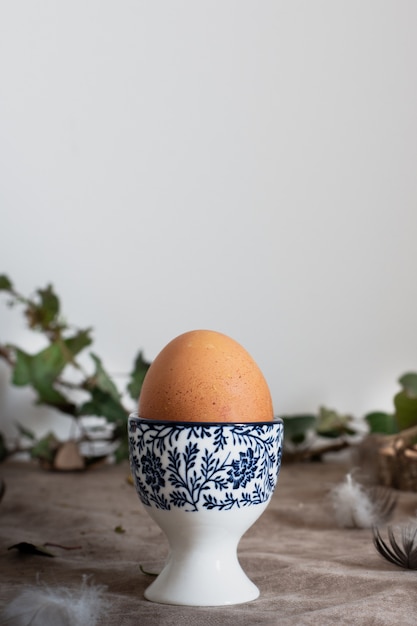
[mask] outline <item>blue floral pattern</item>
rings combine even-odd
[[[257,462],[257,460],[254,456],[254,451],[250,448],[245,452],[239,452],[240,456],[238,460],[233,460],[231,464],[232,466],[228,472],[229,478],[229,482],[233,482],[233,488],[236,489],[240,486],[244,487],[255,477],[255,473]]]
[[[225,510],[259,504],[267,501],[271,496],[277,481],[281,463],[283,436],[282,420],[277,419],[270,423],[250,424],[209,424],[199,425],[184,423],[159,422],[140,418],[132,414],[129,418],[129,438],[130,464],[137,492],[144,505],[166,510],[180,508],[187,511],[208,510]]]

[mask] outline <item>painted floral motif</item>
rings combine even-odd
[[[146,484],[150,486],[155,492],[159,492],[160,488],[165,486],[164,474],[165,472],[163,469],[162,464],[160,458],[153,453],[154,452],[147,451],[147,453],[141,457],[141,466],[142,466]]]
[[[233,488],[237,490],[240,486],[245,487],[255,476],[255,472],[257,463],[257,459],[255,459],[253,450],[250,448],[245,452],[239,452],[240,456],[239,460],[233,460],[231,464],[232,466],[228,472],[229,478],[229,482],[233,482]]]
[[[283,427],[280,420],[265,424],[229,424],[195,425],[154,422],[131,416],[129,422],[130,463],[138,494],[144,505],[162,509],[181,508],[188,511],[205,510],[225,510],[257,504],[267,501],[275,488],[280,467],[282,450]]]

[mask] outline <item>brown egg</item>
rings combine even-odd
[[[143,383],[139,400],[138,413],[140,417],[148,419],[193,422],[263,422],[273,420],[273,410],[270,392],[264,376],[253,359],[241,345],[226,335],[211,330],[195,330],[180,335],[167,344],[154,360],[148,370]]]

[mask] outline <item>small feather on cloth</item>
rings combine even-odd
[[[384,488],[371,488],[367,489],[354,479],[351,473],[347,473],[344,481],[333,488],[330,495],[336,521],[339,526],[347,528],[371,528],[387,521],[392,515],[396,505],[396,497],[388,490]]]
[[[81,586],[75,587],[57,587],[53,588],[41,583],[23,588],[17,596],[5,607],[0,615],[0,626],[95,626],[100,616],[109,605],[108,601],[105,597],[105,587],[89,584],[88,577],[84,576]]]

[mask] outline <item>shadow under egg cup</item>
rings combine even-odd
[[[237,423],[207,423],[158,421],[141,418],[135,413],[129,416],[129,445],[131,470],[138,495],[148,513],[166,535],[170,548],[170,554],[163,570],[145,592],[145,597],[150,601],[168,604],[196,606],[216,606],[248,602],[259,597],[259,590],[243,571],[237,557],[237,547],[242,536],[261,515],[269,503],[277,482],[281,463],[283,436],[283,422],[278,418],[269,422]]]

